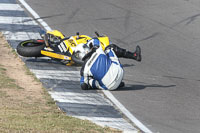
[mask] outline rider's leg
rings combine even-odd
[[[136,49],[134,53],[127,51],[126,50],[125,56],[128,58],[130,58],[140,62],[142,60],[141,53],[141,48],[138,46],[136,46]]]
[[[131,59],[133,59],[137,61],[141,61],[141,49],[138,45],[136,48],[136,51],[134,52],[127,51],[126,49],[121,48],[118,46],[114,44],[110,44],[107,48],[106,46],[106,49],[111,48],[113,48],[114,51],[117,56],[117,57],[121,58],[120,57]]]
[[[123,56],[125,56],[126,50],[122,48],[121,48],[118,46],[114,44],[111,44],[105,48],[107,49],[111,49],[112,48],[118,58],[122,57],[127,58]]]

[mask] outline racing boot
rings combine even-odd
[[[118,88],[121,88],[125,86],[125,83],[123,82],[121,82]]]
[[[134,53],[126,50],[126,49],[121,48],[118,46],[114,44],[109,44],[111,45],[107,46],[105,50],[112,48],[114,51],[117,57],[120,58],[122,57],[123,58],[133,59],[140,62],[142,58],[141,57],[141,50],[140,46],[136,46],[136,51]]]
[[[136,46],[136,51],[133,53],[129,51],[126,51],[125,56],[127,58],[133,59],[139,62],[141,62],[142,59],[141,54],[141,50],[140,46]]]

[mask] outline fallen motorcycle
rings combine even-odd
[[[41,38],[43,39],[36,39],[26,40],[19,43],[17,47],[17,53],[22,56],[25,57],[40,57],[44,56],[49,57],[52,59],[56,59],[56,60],[61,62],[66,65],[81,64],[79,65],[83,64],[82,57],[86,54],[84,49],[85,45],[88,41],[92,39],[92,38],[86,35],[79,35],[78,31],[77,34],[73,36],[67,37],[59,31],[58,30],[54,30],[52,31],[48,31],[44,32],[44,30],[41,34]],[[100,40],[102,48],[105,49],[105,47],[109,45],[109,38],[106,36],[101,36],[96,32],[95,31],[96,37]]]

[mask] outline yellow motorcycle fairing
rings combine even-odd
[[[110,44],[109,39],[107,36],[101,36],[103,37],[98,37],[99,41],[101,42],[101,46],[104,51],[106,47]]]
[[[89,40],[93,39],[92,38],[86,35],[75,35],[77,36],[72,36],[68,39],[63,41],[63,43],[66,47],[66,51],[67,51],[72,55],[74,50],[76,46],[83,43],[84,44],[86,44]],[[72,65],[73,63],[73,61],[71,61],[71,56],[64,55],[55,53],[53,50],[41,50],[41,54],[46,56],[58,59],[64,60],[68,60],[70,62],[66,65]],[[103,49],[104,51],[105,49],[109,44],[109,38],[106,36],[100,36],[102,37],[97,37],[101,43],[101,45]],[[58,37],[60,39],[64,39],[65,37],[61,32],[57,30],[52,30],[54,31],[47,31],[47,34],[49,34],[53,36]],[[47,47],[47,49],[52,49],[49,47]]]
[[[62,60],[65,60],[70,61],[65,65],[70,66],[74,64],[74,62],[72,61],[70,56],[61,55],[61,54],[54,53],[50,51],[47,51],[41,50],[41,54],[49,57]]]
[[[62,39],[65,37],[60,31],[56,30],[51,30],[53,31],[48,31],[45,33],[50,34],[54,36],[59,37]]]
[[[71,60],[71,57],[59,54],[48,51],[41,50],[41,54],[47,56],[57,59],[66,60]]]
[[[87,40],[91,40],[92,38],[86,35],[80,35],[78,36],[72,36],[67,40],[64,41],[65,44],[68,49],[67,49],[70,53],[72,55],[74,50],[76,46],[83,43],[84,44],[85,44],[89,41]]]

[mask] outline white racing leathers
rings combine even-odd
[[[90,58],[86,63],[84,67],[82,76],[81,77],[80,83],[85,83],[89,85],[93,88],[103,89],[108,90],[113,90],[118,88],[123,78],[124,72],[124,71],[119,61],[118,57],[117,57],[112,49],[109,49],[104,52],[100,46],[92,55]]]

